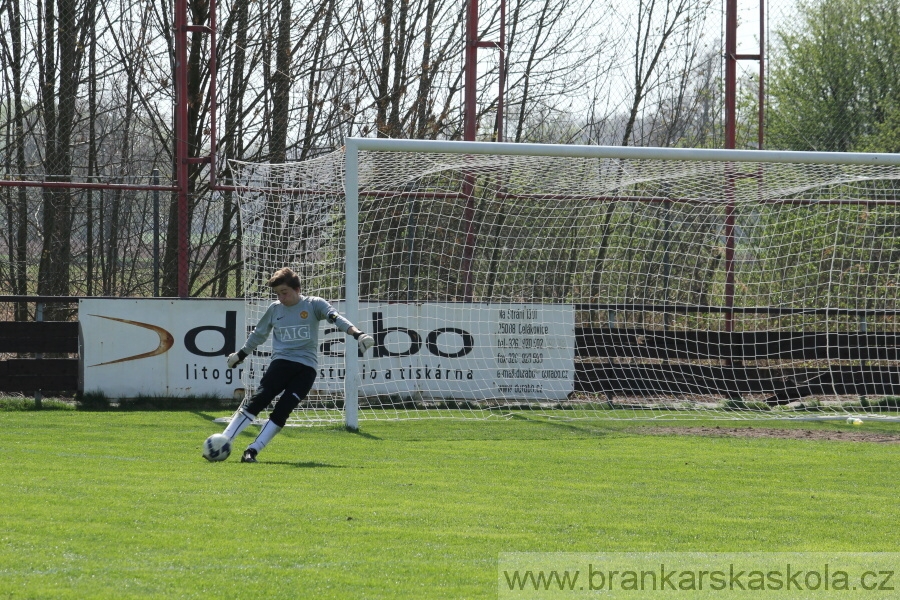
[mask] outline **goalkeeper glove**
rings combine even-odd
[[[367,350],[373,346],[375,342],[374,338],[370,335],[362,332],[360,332],[354,336],[358,343],[359,350],[364,354]]]
[[[243,350],[239,350],[238,352],[230,354],[227,359],[227,367],[232,368],[239,364],[241,364],[247,355]]]

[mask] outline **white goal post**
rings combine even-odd
[[[323,296],[376,339],[376,347],[362,358],[334,332],[322,329],[319,378],[314,395],[296,411],[297,422],[342,422],[355,429],[361,419],[493,416],[524,410],[568,418],[603,415],[612,418],[887,418],[897,414],[900,395],[900,357],[897,350],[900,306],[900,155],[545,145],[348,138],[343,150],[306,162],[277,165],[232,162],[240,192],[249,327],[271,298],[263,283],[273,270],[287,264],[302,274],[306,293]],[[250,390],[266,363],[265,348],[251,359]]]

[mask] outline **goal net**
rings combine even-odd
[[[377,342],[362,357],[343,335],[324,325],[320,334],[319,376],[313,393],[295,413],[297,422],[345,421],[354,427],[358,419],[498,416],[526,410],[559,417],[664,418],[837,418],[894,416],[900,396],[900,363],[897,356],[900,262],[900,160],[884,155],[531,145],[352,139],[343,150],[306,162],[283,164],[232,163],[240,193],[248,327],[252,327],[273,297],[264,281],[277,268],[288,265],[302,275],[303,293],[325,297]],[[263,347],[250,360],[247,386],[251,391],[269,359]]]

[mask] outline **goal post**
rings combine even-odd
[[[346,221],[345,235],[346,257],[345,265],[346,273],[346,313],[351,322],[360,323],[358,278],[359,252],[358,243],[359,225],[358,221],[359,203],[359,194],[358,147],[351,138],[345,148],[346,161],[345,165]],[[359,429],[359,358],[357,353],[347,352],[345,356],[346,366],[346,377],[344,382],[345,400],[345,425],[350,429],[355,430]]]
[[[612,147],[350,138],[342,150],[307,162],[273,165],[232,162],[241,188],[245,282],[253,282],[283,263],[301,272],[306,293],[324,296],[377,340],[365,357],[326,328],[321,332],[320,375],[313,395],[296,413],[296,422],[342,422],[354,429],[365,419],[491,417],[523,410],[559,417],[660,418],[886,418],[897,413],[900,384],[897,320],[900,316],[900,155]],[[268,304],[268,290],[248,286],[248,326],[258,317],[249,307]],[[265,367],[265,350],[258,356],[254,377]]]

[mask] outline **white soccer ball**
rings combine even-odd
[[[209,461],[213,462],[226,460],[230,455],[232,447],[231,440],[226,436],[220,433],[212,435],[204,441],[202,455]]]

